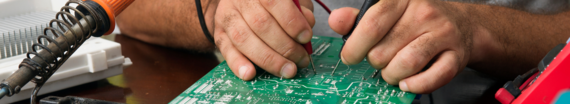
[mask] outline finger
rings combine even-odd
[[[314,27],[315,23],[315,20],[313,12],[309,9],[303,6],[302,7],[303,13],[308,23],[309,23],[310,27]]]
[[[418,34],[426,35],[424,34],[426,33],[421,33],[421,31],[417,31],[417,28],[412,27],[407,24],[409,23],[402,23],[402,26],[399,22],[393,28],[391,32],[380,41],[371,49],[367,55],[367,58],[370,63],[374,68],[379,69],[385,68],[388,63],[395,57],[397,53],[403,49],[409,43],[415,39],[417,39]]]
[[[250,59],[254,63],[268,72],[273,74],[277,76],[281,76],[287,78],[292,78],[296,74],[297,68],[295,64],[279,54],[272,49],[268,46],[260,39],[256,36],[254,32],[249,28],[247,24],[239,13],[233,9],[227,9],[227,11],[222,12],[217,16],[215,20],[217,25],[222,25],[224,30],[227,34],[229,38],[234,45],[242,54]]]
[[[313,4],[311,0],[299,0],[301,7],[301,8],[303,12],[302,12],[305,17],[307,20],[311,28],[314,27],[315,23],[314,14],[313,15],[314,9],[314,8]]]
[[[243,80],[249,80],[253,79],[256,74],[255,68],[251,62],[233,46],[229,39],[225,33],[226,32],[218,32],[214,33],[219,35],[215,35],[215,42],[219,49],[222,54],[226,60],[228,65],[234,74]]]
[[[304,44],[310,41],[312,37],[312,32],[311,27],[307,20],[295,4],[290,0],[261,0],[260,2],[263,7],[274,17],[286,33],[296,41],[302,44]]]
[[[314,8],[312,0],[299,0],[299,2],[301,6],[306,8],[312,12],[314,11]]]
[[[349,39],[347,40],[343,49],[341,52],[341,58],[344,64],[351,65],[360,63],[374,45],[383,38],[388,31],[398,20],[402,15],[404,11],[407,6],[407,0],[382,0],[370,8],[363,17]]]
[[[328,23],[332,30],[339,34],[344,35],[348,34],[348,33],[352,28],[359,12],[359,10],[355,8],[349,7],[344,7],[332,11],[329,17]]]
[[[420,36],[416,39],[411,42],[396,54],[396,55],[389,63],[386,68],[382,69],[382,77],[390,84],[397,84],[400,80],[415,74],[419,72],[425,66],[426,66],[429,61],[440,52],[447,48],[446,42],[441,42],[448,38],[440,37],[433,37],[433,33],[428,33]]]
[[[382,69],[386,67],[389,63],[396,55],[400,51],[407,45],[416,39],[418,39],[418,36],[425,35],[427,30],[425,29],[418,29],[423,26],[413,25],[409,25],[413,23],[409,20],[414,16],[405,16],[408,14],[404,14],[398,23],[394,25],[387,35],[375,45],[373,46],[367,54],[367,58],[371,66],[377,69]]]
[[[410,3],[406,11],[399,20],[385,36],[368,52],[367,58],[370,63],[374,68],[381,69],[385,67],[394,57],[402,48],[422,34],[424,34],[430,31],[434,31],[453,30],[453,26],[446,21],[442,19],[435,19],[442,14],[435,9],[431,8],[427,8],[423,6],[416,2],[414,3]],[[449,43],[449,40],[441,40]],[[447,33],[437,33],[440,34],[449,34]],[[449,38],[448,36],[443,38]],[[450,39],[455,40],[457,39]]]
[[[221,19],[214,22],[217,25],[213,25],[215,26],[215,30],[213,35],[215,39],[215,43],[226,60],[228,64],[228,65],[234,74],[243,80],[252,80],[256,73],[255,68],[251,62],[241,53],[234,47],[226,32],[225,31],[223,26],[227,25],[231,25],[229,24],[223,24],[220,20],[222,19],[218,17],[217,18]],[[231,5],[223,5],[224,4],[220,5],[222,6],[219,13],[225,12],[223,11],[231,8],[228,7],[234,7],[230,4]]]
[[[405,79],[399,82],[400,88],[404,91],[415,93],[429,93],[441,87],[452,80],[453,77],[461,70],[458,62],[461,62],[458,58],[458,53],[455,51],[444,51],[431,67],[427,70],[418,74]]]
[[[249,27],[260,39],[272,49],[284,57],[296,63],[300,67],[305,67],[309,65],[309,56],[302,46],[290,37],[285,32],[277,22],[271,14],[263,9],[254,9],[250,10],[240,11],[242,16]],[[260,4],[252,1],[250,1],[248,9],[252,6],[257,6],[260,8],[262,8]]]

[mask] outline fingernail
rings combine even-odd
[[[353,10],[353,13],[356,15],[358,15],[360,11],[361,10]]]
[[[310,32],[309,34],[308,30],[304,30],[297,36],[299,37],[297,37],[300,43],[304,43],[303,44],[308,42],[309,40],[310,42],[311,37],[310,36]]]
[[[345,60],[344,56],[341,55],[341,59],[344,64],[349,65],[351,65]]]
[[[286,63],[282,68],[280,74],[281,72],[281,76],[287,78],[291,78],[296,74],[296,70],[294,65],[290,63]]]
[[[403,80],[399,82],[399,86],[402,91],[404,91],[408,92],[409,90],[407,85],[404,80]]]
[[[247,73],[248,69],[248,67],[246,66],[241,66],[239,69],[239,74],[240,78],[245,78],[245,74]]]

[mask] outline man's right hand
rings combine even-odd
[[[252,62],[272,74],[286,78],[293,78],[297,71],[297,67],[305,67],[309,65],[309,56],[301,45],[310,41],[312,37],[312,32],[311,28],[314,24],[314,17],[311,10],[304,6],[302,6],[302,13],[291,0],[221,0],[218,5],[215,15],[215,25],[214,34],[215,42],[234,74],[244,80],[250,80],[256,75],[255,68]],[[302,5],[312,5],[310,1],[308,2],[302,2]]]

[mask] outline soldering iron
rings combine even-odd
[[[18,93],[24,85],[31,81],[37,84],[36,85],[31,94],[31,103],[36,104],[37,102],[36,98],[39,91],[44,84],[57,70],[86,40],[92,36],[98,37],[105,34],[109,34],[114,30],[115,22],[115,16],[120,14],[127,6],[131,4],[134,0],[87,0],[83,1],[79,0],[69,0],[60,10],[56,15],[56,18],[50,21],[49,26],[43,30],[43,35],[38,36],[38,43],[32,44],[32,51],[27,52],[27,57],[21,63],[18,70],[2,81],[0,85],[0,99],[4,96],[11,96]],[[47,32],[51,32],[55,37],[55,39],[47,36]],[[70,4],[77,4],[77,7],[70,6]],[[46,40],[48,43],[42,43],[42,40]],[[70,14],[72,10],[74,14]]]

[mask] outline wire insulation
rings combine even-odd
[[[205,36],[211,43],[215,45],[215,42],[213,37],[210,33],[205,22],[204,15],[202,10],[201,1],[199,0],[195,0],[196,8],[199,19],[200,24],[203,32]]]
[[[322,7],[323,7],[330,15],[331,11],[324,3],[319,0],[314,0]]]

